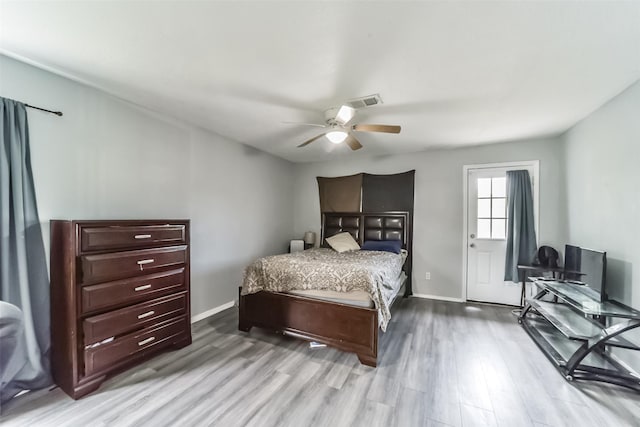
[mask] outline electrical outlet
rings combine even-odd
[[[426,272],[425,274],[425,278],[426,280],[430,280],[431,276],[430,272]]]

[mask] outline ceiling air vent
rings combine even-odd
[[[373,106],[384,103],[383,102],[379,94],[371,95],[359,98],[348,100],[347,104],[354,108],[359,109]]]

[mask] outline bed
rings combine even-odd
[[[384,329],[389,320],[392,303],[397,296],[411,294],[411,218],[409,212],[395,212],[375,213],[344,213],[326,212],[322,214],[321,248],[306,251],[305,255],[294,255],[301,263],[303,257],[315,257],[326,261],[324,256],[330,252],[325,239],[339,233],[349,232],[360,245],[369,240],[399,240],[405,252],[399,267],[401,272],[378,297],[374,294],[368,303],[363,295],[333,283],[332,274],[320,266],[315,273],[327,279],[327,284],[320,289],[305,289],[304,284],[297,289],[291,289],[287,286],[281,289],[276,285],[280,279],[277,275],[262,278],[275,284],[267,291],[252,287],[245,275],[245,291],[240,287],[239,310],[239,330],[247,332],[253,327],[265,328],[298,338],[323,343],[341,350],[355,353],[362,364],[375,367],[377,363],[377,353],[378,335],[380,328]],[[283,271],[283,275],[297,275],[296,271]],[[383,254],[377,260],[388,259]],[[351,258],[358,258],[357,254],[351,253]],[[380,269],[374,274],[383,274]],[[377,261],[373,261],[370,265],[376,265]],[[397,264],[397,260],[388,262]]]

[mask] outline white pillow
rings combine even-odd
[[[360,250],[360,246],[358,244],[349,232],[342,232],[326,239],[327,243],[336,251],[340,253],[353,250]]]

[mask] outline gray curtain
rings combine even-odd
[[[49,285],[45,254],[37,208],[30,159],[27,114],[24,104],[0,97],[0,339],[0,398],[4,402],[22,390],[32,390],[50,385],[49,360],[50,336],[49,321]]]
[[[507,194],[508,200],[507,213],[507,239],[505,273],[504,281],[520,281],[517,265],[530,265],[535,255],[537,248],[534,217],[534,209],[530,177],[527,170],[507,171]]]

